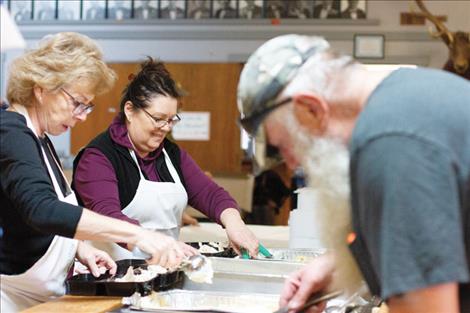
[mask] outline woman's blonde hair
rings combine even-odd
[[[38,86],[50,91],[55,91],[65,85],[73,85],[79,81],[88,84],[90,93],[97,95],[109,91],[113,86],[116,79],[115,73],[104,63],[101,52],[95,42],[85,35],[71,32],[63,32],[44,38],[39,44],[38,48],[28,51],[23,55],[13,61],[10,70],[7,88],[7,98],[10,104],[16,103],[28,106],[34,104],[34,98],[33,87]]]

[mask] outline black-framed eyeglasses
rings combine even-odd
[[[143,108],[141,108],[146,114],[148,117],[152,119],[155,124],[156,127],[158,128],[162,128],[166,126],[167,125],[171,128],[175,125],[180,121],[181,121],[181,119],[176,113],[172,118],[166,119],[164,119],[155,117]]]
[[[250,135],[254,135],[256,130],[261,123],[266,117],[269,113],[283,105],[287,104],[293,100],[293,97],[289,97],[271,105],[266,107],[260,111],[255,113],[248,117],[242,118],[241,117],[239,121],[241,125]]]
[[[84,113],[88,114],[92,112],[95,106],[93,103],[86,104],[77,100],[68,92],[63,88],[60,89],[72,100],[74,107],[73,114],[76,115],[80,115]]]

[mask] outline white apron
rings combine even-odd
[[[0,311],[9,313],[23,310],[29,307],[49,300],[52,298],[64,295],[65,291],[65,281],[69,270],[73,263],[79,241],[55,235],[45,254],[24,273],[16,275],[0,275],[0,284],[1,296]],[[41,146],[44,161],[53,184],[56,193],[60,201],[66,202],[71,204],[78,205],[74,192],[64,198],[55,176],[44,150]],[[27,125],[33,132],[37,136],[28,114],[25,108],[21,106],[15,106],[15,109],[26,118]]]
[[[135,195],[131,202],[121,212],[129,217],[138,221],[146,229],[162,232],[178,240],[182,217],[183,212],[187,205],[187,194],[185,189],[181,182],[177,172],[164,148],[163,151],[166,164],[175,183],[169,182],[157,182],[146,180],[142,173],[134,151],[129,149],[129,151],[139,170],[140,176],[140,181]],[[139,250],[132,252],[114,243],[92,242],[95,247],[109,253],[114,260],[142,258],[143,256]]]

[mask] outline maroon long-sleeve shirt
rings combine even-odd
[[[136,224],[140,223],[136,220],[132,219],[123,214],[119,198],[117,179],[112,164],[101,151],[95,148],[89,148],[83,153],[74,175],[74,181],[75,189],[84,203],[86,207],[98,213],[130,222]],[[208,177],[204,173],[184,149],[180,148],[181,171],[184,177],[189,204],[220,224],[220,216],[223,210],[230,208],[238,208],[237,203],[223,188],[219,186]],[[155,165],[155,160],[162,151],[163,146],[161,146],[145,158],[141,158],[135,153],[141,168],[150,181],[160,181]],[[110,127],[110,136],[113,141],[126,148],[133,149],[127,134],[127,129],[117,116],[113,121]]]

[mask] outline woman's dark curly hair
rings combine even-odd
[[[134,76],[130,78],[130,82],[123,91],[120,103],[121,121],[125,121],[124,107],[126,102],[130,100],[135,108],[147,108],[149,105],[149,101],[159,95],[161,95],[178,99],[182,96],[175,82],[166,68],[165,68],[164,63],[149,57],[146,61],[141,64],[141,70]]]

